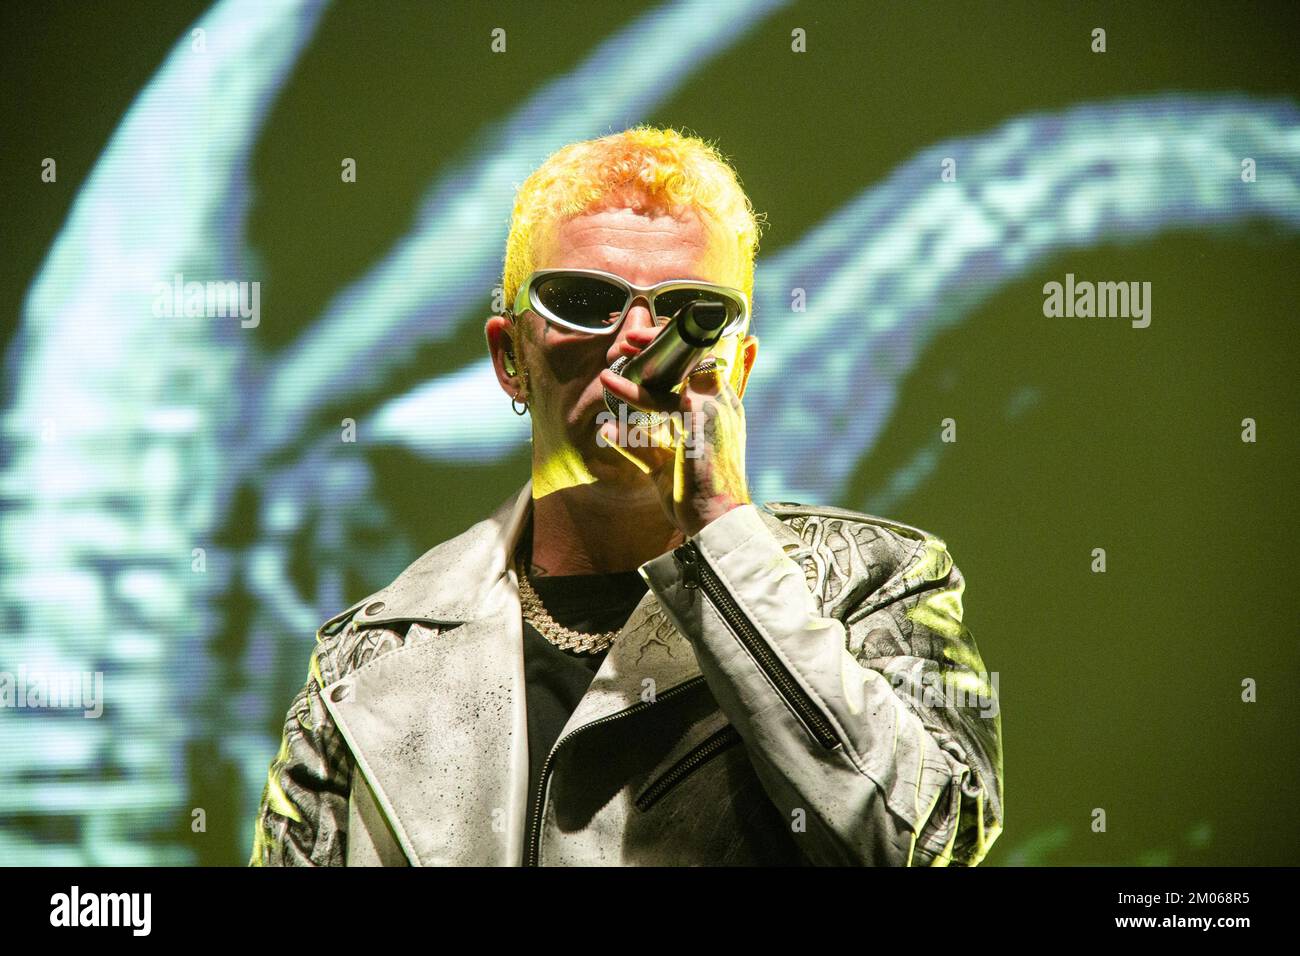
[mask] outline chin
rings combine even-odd
[[[592,443],[589,453],[583,455],[588,469],[599,481],[633,485],[649,480],[646,475],[614,447],[601,447]]]

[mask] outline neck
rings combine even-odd
[[[667,519],[653,486],[643,480],[631,486],[622,483],[604,482],[570,486],[533,500],[531,572],[533,576],[595,574],[629,571],[683,543],[685,538]]]

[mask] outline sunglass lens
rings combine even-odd
[[[533,293],[538,303],[555,317],[584,328],[599,329],[614,323],[621,314],[627,299],[627,292],[612,283],[597,277],[560,275],[543,278],[534,288]]]
[[[656,296],[655,303],[656,320],[666,322],[691,303],[698,300],[721,305],[726,309],[726,321],[724,328],[730,328],[738,319],[742,310],[742,304],[732,297],[713,290],[686,288],[667,290]]]

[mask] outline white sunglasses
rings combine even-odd
[[[512,319],[530,309],[549,322],[568,330],[598,335],[612,335],[621,325],[635,299],[644,296],[657,323],[666,322],[685,306],[696,301],[716,302],[728,310],[722,336],[730,335],[742,329],[749,317],[750,305],[746,293],[731,287],[690,279],[667,280],[650,286],[637,286],[612,273],[587,269],[545,269],[534,272],[520,287],[513,309],[505,311]]]

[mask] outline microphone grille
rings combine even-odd
[[[615,395],[607,387],[602,390],[607,408],[614,416],[619,416],[622,409],[626,409],[625,415],[629,425],[652,427],[665,421],[667,417],[654,413],[647,413],[632,407]],[[621,370],[631,359],[627,356],[621,356],[609,366],[610,370],[621,375]]]

